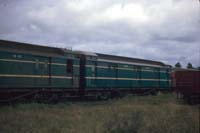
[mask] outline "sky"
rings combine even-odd
[[[65,48],[71,48],[74,50],[78,50],[103,53],[130,57],[154,60],[163,62],[167,64],[173,65],[177,62],[180,62],[184,68],[190,61],[195,67],[200,65],[200,2],[197,0],[119,0],[37,0],[0,0],[0,39],[31,43],[41,45]]]

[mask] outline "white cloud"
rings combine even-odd
[[[73,47],[73,49],[82,50],[87,50],[97,52],[143,58],[163,61],[172,64],[176,63],[176,61],[180,61],[185,64],[190,61],[197,66],[200,65],[198,61],[198,49],[200,40],[199,36],[200,32],[200,11],[198,1],[178,0],[167,0],[163,1],[157,0],[142,0],[140,1],[132,0],[62,0],[58,1],[54,0],[31,0],[29,1],[24,0],[20,1],[10,1],[0,6],[0,17],[2,18],[0,22],[0,38],[5,39],[40,44],[47,44],[52,46],[67,47]]]
[[[145,13],[143,8],[140,4],[134,3],[130,3],[128,4],[123,6],[122,4],[116,4],[107,9],[102,13],[101,12],[99,16],[104,18],[105,20],[110,21],[117,21],[121,20],[130,23],[128,24],[136,23],[140,23],[148,21],[148,17]]]

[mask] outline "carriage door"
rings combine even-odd
[[[117,79],[117,65],[115,64],[109,64],[109,76],[111,79],[109,82],[109,87],[112,88],[116,86],[117,82],[116,77]]]
[[[49,69],[48,62],[48,58],[44,58],[40,57],[36,59],[35,60],[35,73],[34,75],[35,79],[34,77],[35,81],[35,86],[40,87],[46,87],[49,83]]]
[[[156,81],[155,87],[158,88],[160,88],[160,69],[158,68],[154,68],[155,77]]]
[[[74,88],[78,88],[79,86],[79,74],[80,76],[79,67],[79,63],[78,65],[77,60],[73,60],[72,65],[73,69],[73,73],[72,78],[73,76],[72,81],[72,83]]]
[[[70,78],[66,80],[70,80],[68,88],[69,87],[73,87],[73,79],[74,81],[73,77],[74,79],[73,74],[73,60],[71,59],[67,59],[67,77],[68,77]]]

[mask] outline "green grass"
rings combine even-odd
[[[106,101],[90,102],[72,102],[62,103],[54,105],[32,103],[30,104],[19,104],[13,107],[13,106],[0,107],[0,133],[105,133],[173,133],[199,133],[199,106],[194,106],[186,105],[179,101],[177,101],[175,96],[171,94],[160,94],[156,96],[129,96],[118,100],[114,99]]]

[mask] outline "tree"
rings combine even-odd
[[[189,69],[192,69],[193,67],[191,63],[189,62],[187,65],[188,70]]]
[[[197,69],[200,71],[200,65]]]
[[[175,65],[175,68],[181,68],[181,65],[178,61]]]

